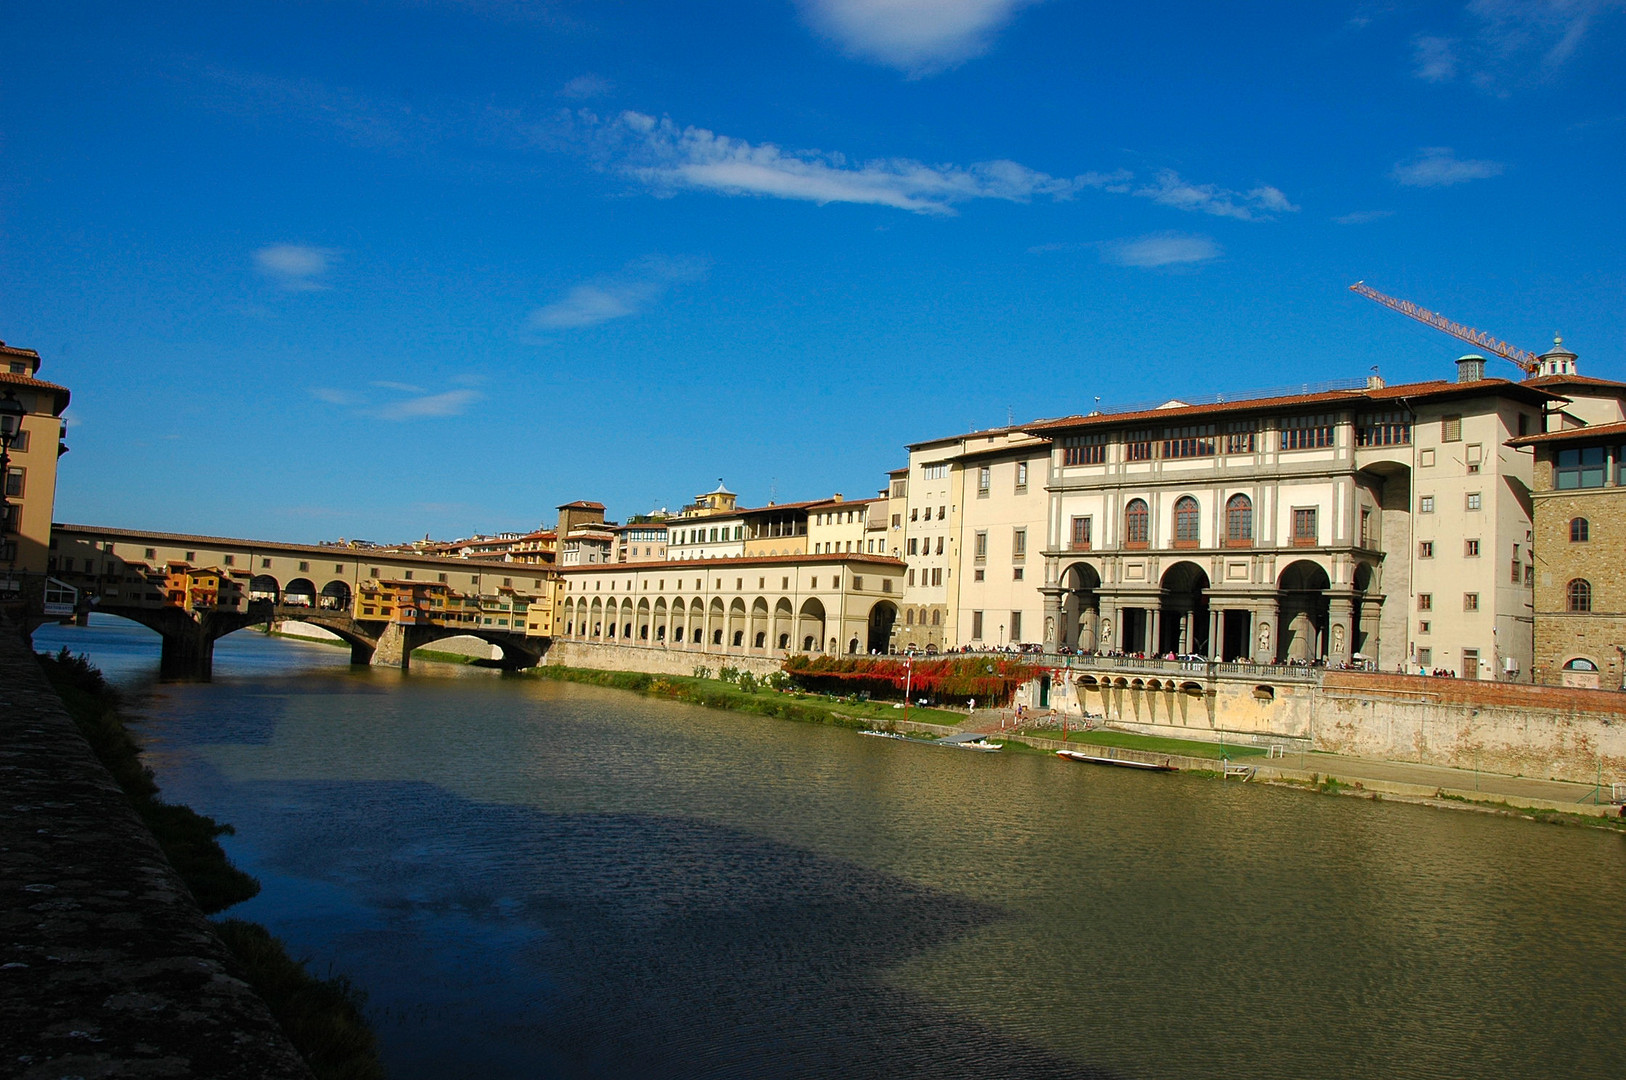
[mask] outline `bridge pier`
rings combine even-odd
[[[204,626],[186,620],[163,631],[160,664],[160,678],[166,680],[211,681],[214,638]]]
[[[351,666],[367,666],[371,664],[376,652],[372,646],[353,640],[350,644],[351,650]]]
[[[404,672],[410,670],[411,651],[441,636],[446,636],[435,626],[407,626],[390,622],[381,634],[368,662],[373,666],[395,667]],[[354,645],[352,651],[353,662],[358,650]]]

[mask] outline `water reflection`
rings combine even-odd
[[[605,691],[496,676],[350,672],[346,652],[237,635],[221,642],[215,685],[151,688],[144,730],[165,790],[239,826],[233,853],[268,885],[243,911],[369,987],[394,1076],[815,1076],[899,1073],[935,1076],[1410,1076],[1619,1074],[1626,1061],[1616,1039],[1624,922],[1611,902],[1626,865],[1618,836],[1175,777],[1081,769],[1041,757],[969,755],[857,738],[842,731],[687,708]],[[95,659],[139,684],[144,668],[118,651],[140,639],[90,639],[52,628],[36,642],[91,641]]]

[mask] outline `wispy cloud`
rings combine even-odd
[[[1429,82],[1449,82],[1466,70],[1474,83],[1485,90],[1504,94],[1510,84],[1553,74],[1571,58],[1602,16],[1626,10],[1626,0],[1470,0],[1462,10],[1460,32],[1453,36],[1426,34],[1413,38],[1414,75]]]
[[[586,327],[639,314],[657,302],[675,285],[694,282],[705,276],[707,267],[701,261],[650,256],[628,265],[617,275],[573,286],[557,299],[532,312],[527,321],[530,328],[537,330],[559,330]]]
[[[383,405],[375,409],[373,414],[382,419],[393,421],[403,421],[417,418],[454,416],[463,414],[471,404],[480,399],[481,395],[473,390],[459,389],[432,394],[426,394]]]
[[[1359,225],[1372,223],[1393,216],[1394,210],[1368,210],[1349,213],[1332,218],[1334,222],[1341,225]]]
[[[1496,161],[1458,158],[1451,147],[1430,147],[1421,149],[1412,159],[1393,165],[1390,176],[1403,186],[1420,187],[1443,187],[1496,176],[1505,171],[1505,165]]]
[[[1189,266],[1215,260],[1224,250],[1209,236],[1170,233],[1159,233],[1099,244],[1102,260],[1115,265],[1140,268],[1156,268],[1172,266]]]
[[[381,380],[368,383],[369,390],[349,390],[332,387],[313,387],[308,391],[317,400],[378,419],[397,422],[420,418],[462,415],[475,402],[482,398],[481,394],[471,389],[454,389],[433,392],[412,384]],[[386,391],[383,395],[373,392],[378,390]]]
[[[636,179],[663,195],[686,190],[830,203],[881,205],[920,214],[953,215],[957,204],[986,199],[1023,203],[1042,198],[1065,200],[1087,190],[1139,195],[1174,208],[1246,220],[1262,220],[1299,209],[1276,187],[1263,185],[1244,191],[1188,182],[1169,170],[1139,184],[1128,170],[1055,176],[1006,159],[968,164],[928,164],[905,157],[852,162],[844,154],[812,150],[790,151],[771,143],[754,143],[630,111],[605,121],[584,111],[574,121],[608,167]]]
[[[328,288],[321,280],[333,262],[337,261],[340,253],[332,249],[287,243],[270,245],[259,249],[253,255],[255,264],[260,272],[283,288],[290,291],[312,291]]]
[[[614,90],[614,84],[609,80],[596,74],[588,73],[572,78],[559,89],[557,96],[572,100],[587,100],[606,96]]]
[[[1021,9],[1038,0],[798,0],[807,23],[851,55],[890,66],[918,76],[939,71],[987,51],[995,34]]]
[[[1413,39],[1414,74],[1419,78],[1432,82],[1445,82],[1455,78],[1459,64],[1456,40],[1428,35],[1420,35]]]
[[[1184,180],[1173,170],[1163,170],[1157,174],[1153,183],[1138,187],[1133,194],[1150,198],[1159,203],[1185,210],[1244,220],[1268,219],[1280,213],[1296,212],[1301,208],[1292,204],[1280,190],[1272,186],[1264,185],[1243,192],[1230,190],[1210,184],[1194,184]]]

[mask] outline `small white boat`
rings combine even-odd
[[[1002,745],[990,742],[984,739],[973,741],[952,742],[945,744],[961,749],[984,752],[998,752],[1002,750]]]
[[[900,733],[875,730],[860,730],[857,734],[867,736],[899,740],[903,740],[907,737]]]

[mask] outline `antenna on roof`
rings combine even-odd
[[[1012,407],[1008,405],[1007,410],[1007,428],[1014,426],[1014,412]]]

